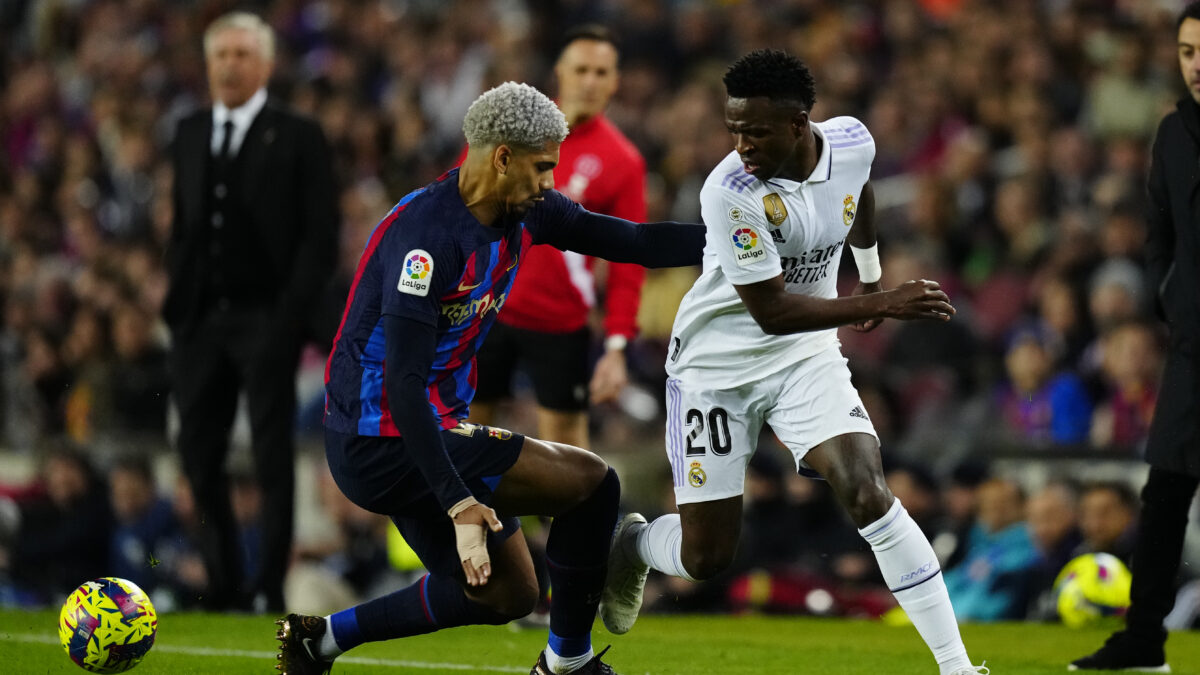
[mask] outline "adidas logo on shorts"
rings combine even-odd
[[[855,406],[849,413],[850,416],[860,418],[865,420],[869,420],[867,415],[861,406]]]

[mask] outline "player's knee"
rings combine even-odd
[[[881,478],[878,482],[872,481],[867,481],[857,484],[851,492],[851,497],[845,505],[850,516],[854,523],[860,528],[877,521],[887,513],[893,499],[892,494]]]
[[[619,503],[621,487],[619,477],[614,469],[604,464],[604,471],[592,493],[594,499],[600,499],[607,503]]]
[[[491,615],[486,622],[498,625],[524,617],[531,613],[536,606],[540,592],[535,580],[524,580],[510,584],[501,592],[489,593],[472,599],[485,607]]]
[[[606,498],[619,501],[620,484],[616,474],[601,457],[589,452],[580,452],[573,470],[574,475],[582,482],[581,488],[578,493],[580,501],[591,500],[598,498]]]
[[[534,610],[539,598],[539,589],[536,582],[528,584],[523,584],[511,594],[499,611],[513,620],[526,616]]]
[[[686,549],[681,552],[681,559],[684,568],[693,580],[700,581],[711,579],[727,569],[732,563],[734,555],[734,550],[714,549],[703,550],[693,549]]]

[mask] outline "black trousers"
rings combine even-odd
[[[1195,477],[1152,467],[1141,495],[1143,506],[1139,519],[1138,537],[1131,562],[1133,576],[1131,592],[1132,603],[1127,616],[1127,630],[1133,636],[1162,644],[1167,638],[1162,622],[1174,605],[1177,579],[1190,507],[1200,480]]]
[[[187,335],[176,337],[171,356],[172,386],[180,417],[179,449],[184,472],[193,490],[199,524],[199,544],[210,581],[203,605],[211,609],[246,608],[257,593],[264,593],[269,611],[283,610],[283,580],[287,570],[293,537],[295,443],[293,429],[296,406],[295,378],[302,338],[297,334],[277,341],[270,338],[280,333],[267,310],[212,310]],[[238,532],[231,505],[229,475],[226,469],[230,435],[240,395],[243,391],[247,399],[255,478],[262,494],[260,557],[255,578],[244,579]]]

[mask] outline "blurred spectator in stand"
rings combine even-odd
[[[111,544],[108,574],[131,580],[155,599],[171,594],[168,606],[174,606],[174,581],[171,577],[172,567],[163,564],[162,558],[168,551],[178,548],[184,535],[175,517],[171,502],[158,493],[149,460],[143,456],[120,458],[109,473],[110,504],[116,521]],[[155,606],[162,612],[168,607]]]
[[[967,459],[956,465],[951,471],[942,493],[942,502],[945,524],[931,542],[945,571],[960,565],[966,554],[967,542],[978,512],[978,490],[990,478],[990,468],[977,460]]]
[[[1078,368],[1084,352],[1092,338],[1089,317],[1081,289],[1066,272],[1049,276],[1042,282],[1036,293],[1036,321],[1043,330],[1057,357],[1054,364],[1054,368],[1074,369]]]
[[[1090,312],[1098,333],[1102,334],[1115,325],[1141,316],[1145,305],[1146,295],[1146,284],[1144,275],[1137,265],[1127,260],[1116,258],[1108,260],[1095,270],[1090,280],[1088,302]]]
[[[966,554],[962,563],[944,573],[947,587],[959,621],[992,621],[1020,618],[1024,614],[1029,595],[1031,578],[1037,564],[1038,554],[1024,520],[1025,498],[1019,485],[1011,480],[997,478],[985,482],[979,489],[977,519],[968,537]]]
[[[86,457],[75,449],[57,448],[48,454],[39,479],[45,484],[45,497],[21,505],[19,530],[9,559],[12,580],[18,586],[31,592],[39,604],[55,605],[82,582],[109,574],[109,548],[112,531],[112,519],[105,486]]]
[[[1035,326],[1028,326],[1017,330],[1010,340],[1005,362],[1007,381],[998,387],[994,395],[994,406],[1002,437],[1010,444],[1031,444],[1036,448],[1048,446],[1081,444],[1086,441],[1092,408],[1087,392],[1080,378],[1070,371],[1056,370],[1054,346],[1045,331]]]
[[[1077,554],[1082,538],[1078,525],[1079,519],[1079,487],[1071,481],[1053,480],[1032,495],[1026,502],[1026,517],[1031,537],[1039,555],[1030,590],[1030,599],[1025,618],[1044,621],[1057,620],[1057,597],[1054,591],[1054,584],[1060,571]]]
[[[1090,433],[1091,445],[1096,448],[1140,453],[1147,439],[1157,399],[1162,370],[1163,354],[1155,328],[1143,321],[1129,321],[1113,327],[1101,339],[1101,373],[1105,394],[1093,414]]]
[[[1079,525],[1083,539],[1082,546],[1079,552],[1105,552],[1116,556],[1129,565],[1136,536],[1136,522],[1138,507],[1136,495],[1126,483],[1109,481],[1090,484],[1084,487],[1079,503]]]
[[[1092,79],[1088,87],[1086,109],[1083,115],[1093,133],[1101,139],[1129,134],[1145,137],[1151,133],[1162,116],[1162,105],[1169,98],[1161,85],[1147,80],[1144,76],[1147,52],[1143,37],[1132,29],[1115,27],[1093,33],[1092,57],[1100,63],[1101,72]]]
[[[1148,290],[1143,272],[1138,266],[1129,260],[1121,258],[1108,258],[1092,272],[1088,282],[1088,310],[1096,336],[1086,349],[1080,363],[1081,371],[1095,377],[1100,377],[1103,357],[1099,337],[1106,335],[1115,326],[1145,317]]]
[[[113,418],[109,424],[111,432],[129,435],[142,442],[162,443],[165,436],[167,401],[169,386],[166,349],[155,339],[153,316],[139,305],[127,302],[118,306],[114,311],[112,321],[112,341],[115,355],[114,370],[110,385]]]
[[[34,326],[19,337],[23,342],[23,356],[16,372],[6,374],[6,436],[9,443],[20,450],[31,450],[41,439],[61,434],[65,427],[65,408],[72,377],[59,356],[59,341],[50,330]]]
[[[76,311],[61,351],[65,365],[71,370],[73,380],[66,402],[66,432],[75,443],[90,444],[96,440],[96,430],[112,419],[114,402],[109,387],[113,372],[113,362],[110,323],[108,315],[98,308],[85,306]]]

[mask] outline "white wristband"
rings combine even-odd
[[[881,280],[882,271],[877,244],[873,244],[870,248],[859,248],[851,245],[850,248],[856,263],[859,273],[859,278],[862,283],[875,283]]]
[[[619,334],[614,334],[607,337],[604,342],[605,351],[624,350],[629,342],[626,336]]]

